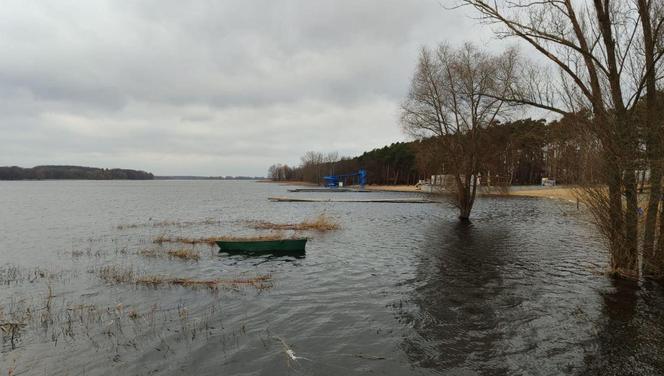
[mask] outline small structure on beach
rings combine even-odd
[[[361,169],[356,173],[340,175],[336,175],[324,176],[323,178],[325,181],[325,186],[329,188],[340,188],[344,186],[349,180],[352,185],[357,177],[357,184],[360,188],[360,190],[364,190],[364,188],[367,183],[367,175],[366,170]]]

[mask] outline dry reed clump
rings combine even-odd
[[[17,284],[23,282],[28,282],[32,283],[41,279],[63,279],[66,273],[63,271],[55,271],[44,269],[40,267],[27,267],[29,268],[9,264],[0,266],[0,285],[8,285]]]
[[[200,254],[198,251],[191,249],[177,249],[175,250],[171,250],[167,251],[168,256],[172,258],[176,258],[184,260],[189,260],[198,261],[200,258]]]
[[[256,229],[267,230],[285,230],[304,231],[308,230],[319,231],[330,231],[337,230],[341,227],[335,220],[323,214],[322,214],[312,219],[305,220],[299,223],[275,223],[267,221],[257,221],[249,222],[249,226],[250,226]]]
[[[231,236],[225,236],[202,238],[171,237],[168,237],[163,235],[159,236],[153,240],[153,243],[158,244],[169,243],[194,244],[207,244],[211,246],[215,245],[217,241],[264,241],[273,240],[294,239],[298,238],[294,236],[286,237],[280,234],[272,234],[269,235],[241,237]]]
[[[186,260],[199,261],[201,256],[199,251],[192,249],[181,248],[183,249],[174,249],[165,251],[156,249],[142,249],[136,252],[137,255],[149,258],[154,258],[167,256],[170,258],[176,258],[182,260]]]
[[[142,249],[138,251],[137,254],[144,257],[155,258],[159,256],[159,252],[155,249]]]
[[[272,287],[271,283],[272,275],[261,275],[249,278],[217,279],[175,278],[157,275],[138,275],[132,270],[123,269],[116,266],[107,266],[97,270],[97,274],[100,278],[109,283],[119,284],[120,283],[141,285],[151,287],[170,286],[180,286],[192,288],[205,287],[215,290],[222,286],[234,288],[238,288],[242,286],[251,286],[259,290],[263,290]]]
[[[93,251],[90,247],[84,250],[73,250],[69,252],[65,252],[65,254],[70,254],[72,258],[79,258],[84,256],[89,257],[100,257],[108,255],[110,253],[108,250],[104,250],[98,249]],[[115,253],[122,253],[122,250],[118,250],[116,249]]]
[[[167,331],[177,334],[176,342],[186,339],[192,341],[202,334],[204,339],[216,332],[224,335],[224,328],[219,325],[219,315],[215,313],[220,304],[219,300],[215,298],[204,313],[197,309],[195,315],[190,315],[188,308],[181,304],[177,305],[177,317],[181,320],[175,320],[173,316],[176,307],[161,307],[154,303],[150,309],[139,311],[137,306],[126,306],[122,303],[109,306],[100,306],[89,304],[73,304],[69,301],[55,299],[50,284],[47,294],[39,294],[39,300],[30,299],[10,300],[0,302],[0,346],[5,354],[21,347],[22,337],[36,335],[41,339],[50,339],[56,346],[63,340],[70,345],[79,340],[88,340],[98,351],[105,345],[112,346],[111,354],[118,354],[121,349],[132,351],[142,344],[138,340],[143,334],[158,335]],[[90,271],[104,274],[109,281],[122,280],[129,276],[137,276],[136,272],[127,272],[115,266]],[[131,337],[129,337],[124,326],[131,323]],[[187,280],[173,282],[187,285]],[[267,277],[256,277],[260,280]],[[160,279],[154,278],[155,283]]]
[[[205,279],[181,278],[172,278],[154,275],[152,276],[144,276],[135,279],[134,283],[153,287],[165,286],[169,285],[193,288],[205,287],[212,290],[215,290],[222,286],[237,288],[241,286],[251,286],[261,290],[266,289],[271,287],[271,275],[264,275],[251,278],[227,279]]]
[[[180,227],[189,227],[199,225],[216,225],[222,223],[218,220],[208,218],[203,220],[193,221],[172,221],[168,220],[160,221],[156,221],[147,223],[133,224],[122,224],[115,227],[119,230],[147,227],[167,227],[171,226]]]
[[[131,282],[135,279],[135,275],[134,271],[129,269],[125,269],[115,266],[106,266],[96,270],[98,277],[109,283],[119,284],[120,283],[127,283]]]
[[[21,329],[28,324],[21,322],[4,322],[0,324],[0,331],[4,337],[8,337],[11,345],[12,349],[16,349],[16,342],[20,335]]]

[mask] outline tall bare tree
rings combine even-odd
[[[664,144],[664,128],[662,120],[664,102],[658,99],[657,84],[658,66],[656,60],[661,57],[658,51],[664,49],[662,37],[662,25],[664,21],[664,5],[661,1],[647,0],[638,0],[637,7],[641,25],[642,45],[646,73],[643,78],[646,90],[646,107],[644,123],[644,132],[646,152],[649,165],[651,189],[648,200],[644,230],[644,242],[643,246],[644,264],[644,269],[647,273],[659,275],[664,274],[664,208],[660,208],[662,189],[662,184]],[[657,248],[655,248],[657,213],[661,210],[661,223]]]
[[[314,182],[317,184],[320,184],[322,177],[322,170],[325,157],[323,153],[312,151],[307,151],[301,158],[303,173],[303,178],[305,181]]]
[[[586,198],[609,245],[611,267],[617,274],[634,276],[639,274],[638,253],[638,211],[636,170],[642,157],[637,123],[634,118],[635,109],[646,87],[657,81],[663,49],[646,46],[661,46],[662,30],[662,19],[658,12],[660,0],[539,0],[461,0],[461,4],[475,7],[484,21],[498,26],[497,33],[498,37],[517,37],[524,41],[549,60],[560,73],[560,79],[553,83],[549,80],[528,83],[528,95],[522,91],[513,93],[509,100],[542,108],[567,115],[587,109],[592,112],[592,128],[602,143],[604,180],[608,188],[606,192],[596,188],[586,190]],[[656,18],[642,18],[646,13]],[[656,216],[657,209],[647,215]],[[648,33],[653,39],[648,42]]]
[[[427,48],[422,49],[408,96],[402,106],[401,120],[405,130],[413,136],[421,138],[435,136],[442,144],[444,170],[453,176],[453,186],[454,202],[459,210],[459,219],[468,220],[475,201],[478,183],[478,174],[482,171],[481,160],[481,131],[493,123],[501,120],[508,112],[508,107],[503,99],[511,89],[515,72],[516,52],[512,49],[496,57],[468,43],[456,50],[442,43],[434,51]]]

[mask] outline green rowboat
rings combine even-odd
[[[301,238],[299,239],[260,240],[225,240],[216,242],[220,249],[220,253],[222,252],[232,254],[262,254],[285,255],[304,255],[307,238]]]

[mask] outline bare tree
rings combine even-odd
[[[664,51],[661,47],[662,33],[661,0],[594,0],[590,1],[558,0],[461,0],[462,5],[473,6],[486,22],[499,26],[496,33],[500,37],[517,37],[524,41],[549,60],[560,73],[560,79],[556,81],[547,80],[525,84],[529,90],[514,92],[506,99],[568,115],[587,108],[593,115],[591,122],[592,128],[602,144],[604,181],[607,188],[605,193],[597,187],[590,187],[585,196],[608,242],[611,256],[611,268],[619,275],[638,276],[638,211],[636,171],[639,165],[641,144],[634,115],[634,111],[647,86],[652,89],[658,78]],[[657,209],[647,214],[656,216]],[[648,40],[648,33],[654,40]]]
[[[336,152],[331,152],[327,153],[324,157],[324,161],[327,166],[327,172],[330,176],[335,174],[334,170],[334,166],[335,164],[339,159],[339,153],[335,151]]]
[[[663,49],[662,42],[662,25],[664,18],[664,7],[661,1],[645,0],[638,0],[637,8],[641,24],[641,31],[643,38],[643,49],[645,68],[644,82],[646,90],[646,113],[644,121],[645,127],[644,131],[646,152],[650,170],[650,183],[651,188],[647,206],[644,234],[643,254],[645,262],[643,267],[647,273],[660,275],[664,274],[664,208],[659,209],[662,192],[662,185],[664,142],[664,128],[662,120],[662,108],[663,102],[658,98],[657,87],[657,64],[655,60],[660,58],[658,51]],[[657,249],[655,245],[657,214],[661,209],[661,220]]]
[[[509,50],[498,56],[493,56],[468,43],[456,50],[442,43],[434,50],[422,48],[409,94],[402,106],[401,120],[405,130],[413,136],[420,138],[435,136],[442,144],[445,169],[453,178],[454,204],[459,208],[459,219],[468,220],[475,200],[481,167],[481,131],[504,117],[508,111],[508,107],[503,99],[511,88],[515,73],[516,51]]]
[[[322,176],[322,169],[325,157],[322,153],[313,151],[308,151],[301,157],[303,173],[303,177],[305,181],[314,182],[320,184]]]

